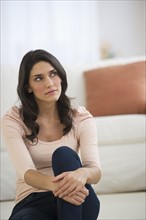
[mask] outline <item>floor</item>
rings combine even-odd
[[[146,193],[130,193],[126,194],[122,193],[121,194],[101,195],[99,195],[99,198],[101,203],[101,207],[100,214],[98,220],[146,220]]]
[[[145,205],[146,194],[141,192],[142,193],[129,193],[123,194],[125,193],[117,194],[113,194],[99,195],[99,197],[101,204],[101,208],[98,220],[146,220],[146,216]],[[0,204],[1,208],[0,213],[0,220],[8,220],[8,218],[11,212],[14,202],[4,202]]]

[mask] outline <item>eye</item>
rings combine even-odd
[[[35,82],[36,81],[38,82],[42,80],[42,77],[39,76],[35,78]]]
[[[56,70],[52,70],[49,75],[52,77],[57,76],[55,75],[59,75],[58,74]]]

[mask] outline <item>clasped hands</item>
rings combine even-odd
[[[54,188],[53,193],[56,197],[62,198],[62,199],[75,205],[81,205],[85,200],[89,193],[88,189],[85,187],[86,181],[86,179],[80,169],[78,169],[78,170],[66,172],[64,172],[61,174],[57,176],[52,180],[55,186],[55,190]]]

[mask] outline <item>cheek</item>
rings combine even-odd
[[[36,93],[41,93],[39,92],[43,91],[43,86],[39,85],[40,86],[34,86],[33,88],[33,92]]]
[[[61,87],[61,79],[59,77],[55,82],[56,86]]]

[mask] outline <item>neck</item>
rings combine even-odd
[[[39,104],[39,113],[38,117],[42,118],[46,118],[51,120],[58,119],[58,117],[57,104],[55,101],[54,103],[44,104],[42,102],[40,106]]]

